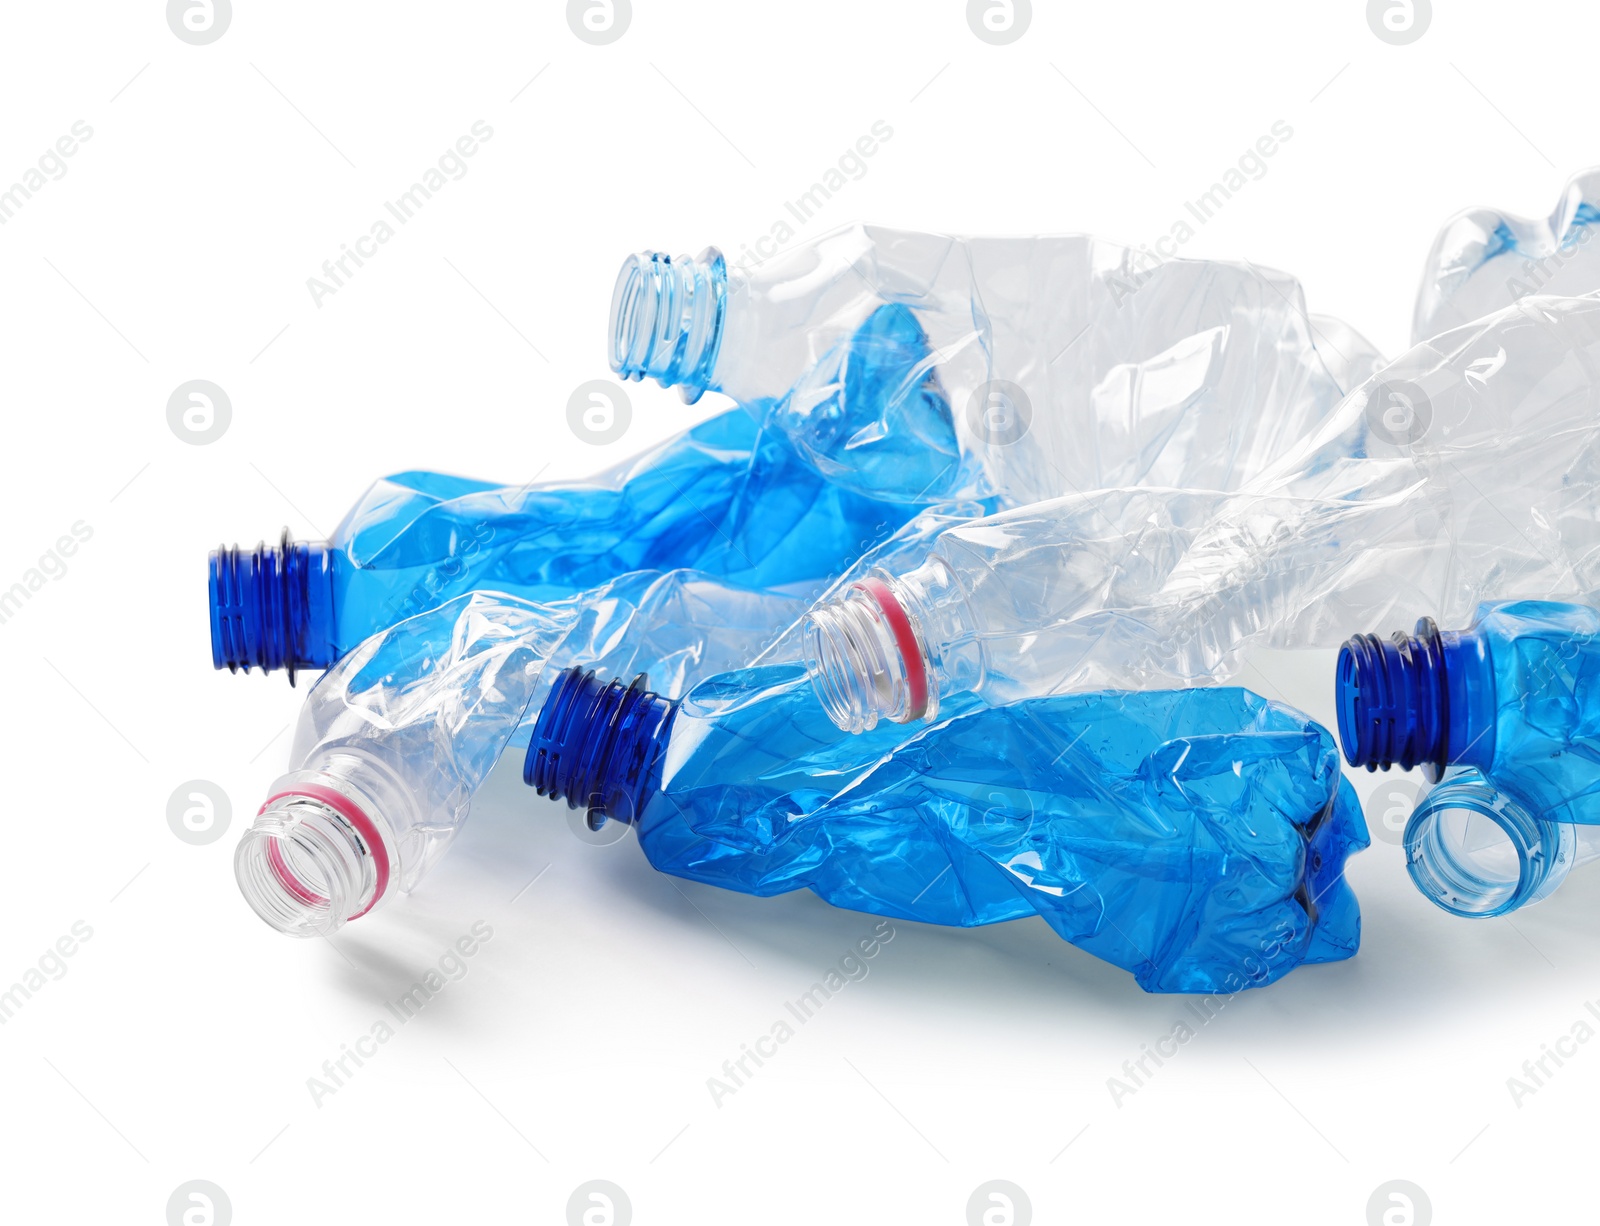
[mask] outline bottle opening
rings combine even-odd
[[[235,851],[235,872],[242,893],[256,914],[277,931],[297,937],[326,936],[370,910],[385,894],[390,876],[388,854],[378,830],[348,798],[328,788],[304,785],[297,790],[273,796],[265,805]]]
[[[259,544],[252,550],[224,545],[210,554],[208,582],[213,663],[216,669],[260,668],[263,673],[286,669],[292,685],[298,668],[323,669],[335,663],[332,552],[325,543],[293,542],[286,528],[277,547]]]
[[[685,403],[694,403],[709,386],[721,345],[727,297],[726,263],[717,248],[707,248],[697,259],[682,255],[675,260],[661,252],[644,252],[629,257],[622,266],[614,290],[610,314],[610,366],[623,379],[641,380],[649,376],[666,388],[677,386]]]
[[[907,610],[894,580],[883,574],[872,574],[852,586],[843,598],[817,605],[808,616],[805,631],[813,688],[832,721],[842,729],[856,734],[874,728],[881,719],[903,723],[934,717],[939,702],[921,630]]]
[[[1340,650],[1336,674],[1336,706],[1340,739],[1348,763],[1371,770],[1426,765],[1438,773],[1446,766],[1449,705],[1440,634],[1432,619],[1423,619],[1414,637],[1396,632],[1388,642],[1370,634],[1353,636]]]
[[[1575,832],[1570,825],[1539,820],[1473,771],[1463,779],[1444,781],[1423,799],[1404,832],[1408,871],[1419,890],[1440,908],[1461,917],[1482,918],[1506,914],[1547,896],[1570,870]]]
[[[567,800],[568,808],[586,807],[589,826],[598,830],[607,818],[634,823],[654,782],[652,773],[670,730],[678,705],[649,691],[646,675],[638,674],[630,685],[597,679],[594,672],[575,667],[563,671],[539,713],[524,761],[524,781],[542,796]]]

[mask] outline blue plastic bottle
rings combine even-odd
[[[399,473],[372,486],[326,542],[293,541],[286,531],[278,546],[222,547],[210,555],[210,618],[214,667],[275,670],[323,669],[372,633],[472,590],[495,590],[542,602],[563,599],[629,571],[690,568],[748,587],[813,593],[927,505],[944,501],[972,483],[962,468],[950,408],[928,366],[926,339],[909,312],[885,307],[836,344],[791,397],[723,414],[592,480],[511,487],[426,472]]]
[[[1348,958],[1359,944],[1359,913],[1342,875],[1345,857],[1367,844],[1364,823],[1329,734],[1299,714],[1238,689],[1062,695],[988,709],[967,698],[967,711],[895,746],[893,725],[847,736],[821,710],[800,665],[776,665],[728,673],[702,682],[678,703],[576,667],[562,674],[541,708],[525,760],[524,779],[542,793],[587,809],[591,823],[632,822],[651,864],[665,872],[761,896],[808,888],[836,905],[912,920],[968,926],[1039,914],[1072,943],[1132,972],[1147,991],[1231,992],[1270,982],[1299,964]]]
[[[1471,919],[1500,916],[1547,898],[1575,867],[1600,857],[1600,798],[1592,792],[1569,798],[1519,790],[1533,779],[1497,784],[1475,767],[1451,767],[1423,798],[1406,825],[1404,840],[1409,874],[1423,896],[1450,913]],[[1569,820],[1551,820],[1550,812],[1562,812]]]
[[[1430,618],[1421,620],[1413,637],[1396,633],[1388,643],[1373,635],[1355,636],[1341,651],[1336,669],[1339,733],[1349,763],[1369,769],[1424,766],[1435,779],[1449,766],[1475,767],[1493,780],[1553,806],[1540,815],[1557,821],[1596,822],[1600,816],[1600,720],[1600,611],[1588,606],[1538,601],[1485,604],[1468,630],[1442,633]]]
[[[1502,915],[1548,896],[1572,868],[1600,852],[1600,757],[1600,611],[1586,605],[1521,601],[1484,605],[1467,631],[1445,632],[1424,618],[1413,636],[1356,636],[1340,652],[1336,682],[1340,737],[1349,763],[1371,769],[1421,766],[1437,784],[1423,799],[1407,824],[1405,843],[1410,874],[1423,895],[1454,914],[1473,917]]]

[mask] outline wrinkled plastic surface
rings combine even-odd
[[[1268,472],[1234,494],[1178,489],[1119,489],[1072,496],[954,526],[937,538],[931,553],[944,578],[923,629],[939,680],[947,689],[976,688],[991,704],[1076,688],[1161,688],[1228,676],[1247,646],[1337,646],[1356,627],[1412,624],[1422,616],[1461,625],[1482,601],[1571,596],[1590,604],[1600,588],[1600,300],[1532,297],[1481,322],[1420,344],[1346,398],[1323,424]]]
[[[780,399],[844,338],[887,307],[915,316],[931,351],[925,374],[936,377],[961,426],[963,446],[984,482],[968,494],[998,494],[1015,505],[1095,488],[1141,484],[1232,488],[1247,480],[1315,425],[1378,361],[1370,345],[1342,324],[1315,325],[1305,311],[1300,285],[1289,276],[1247,264],[1168,259],[1082,236],[1019,238],[955,237],[857,225],[838,230],[748,270],[730,269],[724,329],[710,385],[745,403]],[[855,390],[844,384],[844,402],[853,412],[872,415],[850,403]]]
[[[655,868],[761,896],[808,888],[835,905],[919,921],[969,926],[1040,913],[1063,938],[1133,973],[1148,991],[1230,991],[1271,982],[1297,964],[1350,957],[1360,941],[1358,907],[1341,874],[1346,855],[1367,845],[1365,826],[1329,734],[1297,713],[1237,689],[1077,695],[1024,702],[1002,709],[970,709],[895,747],[892,724],[857,736],[844,735],[819,711],[800,668],[777,664],[712,678],[691,691],[676,714],[657,780],[639,806],[639,841]]]
[[[488,594],[471,594],[401,622],[357,646],[322,677],[309,693],[299,720],[290,757],[291,770],[324,771],[342,781],[361,770],[392,784],[377,798],[383,809],[368,815],[393,836],[400,888],[410,890],[443,852],[466,817],[471,798],[501,754],[528,707],[547,662],[578,617],[576,602],[549,607]]]
[[[1596,222],[1600,222],[1600,169],[1590,169],[1569,180],[1552,212],[1544,218],[1528,218],[1487,208],[1473,208],[1453,218],[1440,230],[1427,259],[1414,312],[1413,341],[1420,341],[1483,317],[1531,294],[1575,296],[1600,291],[1600,245],[1594,242]]]
[[[1514,793],[1540,817],[1554,822],[1600,823],[1600,609],[1537,600],[1486,606],[1463,636],[1482,644],[1488,675],[1467,682],[1482,691],[1471,696],[1485,704],[1494,730],[1467,746],[1452,747],[1451,762],[1479,767],[1496,787]]]
[[[333,535],[335,609],[341,638],[358,638],[468,590],[498,590],[537,600],[561,599],[630,571],[690,568],[755,588],[822,584],[917,511],[916,499],[897,504],[863,497],[828,482],[795,455],[778,432],[760,427],[741,411],[731,411],[623,467],[585,483],[554,486],[500,487],[429,473],[400,474],[374,484]]]
[[[795,596],[742,589],[693,572],[628,574],[581,596],[546,606],[498,593],[472,593],[399,623],[362,643],[323,676],[308,696],[296,728],[290,769],[341,771],[340,760],[352,754],[372,762],[396,785],[394,801],[379,815],[398,839],[401,888],[410,889],[443,852],[467,816],[471,798],[508,745],[527,739],[524,721],[542,686],[570,662],[594,663],[623,676],[648,671],[666,697],[678,697],[699,679],[749,661],[804,607]]]
[[[627,572],[687,568],[748,587],[813,593],[927,505],[947,500],[965,483],[950,407],[932,375],[924,337],[906,312],[885,311],[843,336],[787,397],[719,415],[638,458],[587,481],[505,487],[428,472],[398,473],[371,486],[333,534],[333,594],[339,651],[390,624],[471,590],[495,590],[542,602],[567,597]]]

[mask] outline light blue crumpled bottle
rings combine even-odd
[[[854,737],[842,733],[819,707],[802,666],[777,663],[709,678],[677,703],[577,666],[562,674],[537,715],[523,777],[541,793],[587,809],[591,825],[614,819],[632,823],[650,863],[664,872],[762,896],[807,888],[836,905],[912,920],[971,927],[1039,913],[1065,940],[1128,970],[1150,991],[1231,992],[1273,981],[1298,964],[1349,958],[1359,945],[1359,908],[1342,875],[1345,857],[1368,844],[1364,823],[1330,735],[1300,714],[1237,689],[1070,695],[986,708],[977,704],[896,747],[890,724]]]
[[[1425,896],[1456,915],[1501,915],[1548,896],[1575,865],[1594,857],[1600,843],[1600,609],[1541,600],[1486,604],[1464,632],[1441,631],[1431,619],[1422,619],[1413,635],[1357,635],[1339,653],[1336,682],[1340,739],[1350,765],[1378,769],[1423,767],[1438,783],[1423,799],[1407,825],[1405,843],[1411,876]]]
[[[495,593],[471,593],[395,624],[347,652],[310,690],[297,725],[287,773],[278,779],[235,855],[236,874],[247,901],[269,925],[295,936],[326,935],[417,884],[448,847],[468,815],[473,795],[506,748],[527,735],[523,722],[551,671],[575,660],[596,661],[625,675],[647,667],[662,678],[665,691],[680,695],[699,679],[752,659],[802,608],[793,596],[743,589],[691,572],[625,574],[589,593],[545,605]]]
[[[283,540],[276,546],[223,547],[210,554],[210,619],[214,667],[289,671],[325,668],[374,632],[473,590],[495,590],[539,601],[560,600],[630,571],[690,568],[748,587],[813,593],[928,505],[947,501],[972,484],[962,465],[949,406],[930,368],[926,339],[908,313],[889,310],[870,317],[834,344],[793,399],[726,412],[651,451],[587,481],[502,486],[429,472],[402,473],[379,481],[366,492],[326,542]],[[805,422],[796,425],[796,398],[806,400]]]
[[[1581,295],[1600,291],[1600,243],[1593,242],[1600,217],[1600,167],[1579,173],[1566,184],[1554,209],[1546,218],[1528,218],[1490,208],[1471,208],[1448,221],[1437,235],[1426,261],[1413,316],[1413,340],[1418,342],[1487,315],[1530,295]]]

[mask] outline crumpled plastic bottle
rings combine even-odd
[[[400,893],[410,891],[445,851],[467,817],[473,795],[506,748],[527,734],[522,722],[552,664],[598,659],[620,672],[653,668],[670,693],[681,693],[702,676],[737,666],[755,655],[803,606],[795,596],[735,588],[704,575],[682,572],[627,574],[584,596],[544,605],[494,593],[467,594],[392,626],[347,653],[311,690],[303,707],[290,756],[291,770],[274,783],[266,802],[236,850],[235,872],[247,901],[269,925],[292,936],[326,935]]]
[[[283,540],[275,547],[222,547],[210,555],[210,619],[214,667],[289,671],[325,668],[372,633],[472,590],[495,590],[538,601],[560,600],[635,570],[695,569],[744,586],[814,595],[852,562],[927,506],[963,496],[967,485],[949,405],[928,368],[927,344],[913,320],[890,313],[840,336],[829,361],[836,383],[813,375],[803,389],[808,417],[804,430],[792,421],[800,393],[781,404],[729,410],[651,451],[586,481],[501,486],[429,472],[408,472],[380,480],[365,493],[326,542]]]
[[[928,358],[905,388],[935,377],[956,413],[968,458],[981,470],[982,489],[1017,504],[1103,487],[1162,485],[1230,489],[1249,479],[1323,419],[1341,396],[1374,371],[1380,358],[1367,342],[1342,323],[1307,316],[1299,283],[1288,276],[1247,264],[1168,259],[1082,236],[1015,238],[956,237],[854,225],[830,233],[748,270],[729,266],[714,248],[694,258],[644,252],[625,261],[612,302],[610,365],[625,378],[651,377],[693,399],[708,389],[745,403],[779,402],[790,433],[829,429],[830,413],[855,409],[849,389],[837,397],[838,343],[868,321],[888,317],[925,335]]]
[[[1230,992],[1271,982],[1298,964],[1349,958],[1359,945],[1359,908],[1341,873],[1347,855],[1368,845],[1365,826],[1329,733],[1296,712],[1236,689],[1072,695],[969,710],[894,747],[887,726],[859,737],[844,736],[818,709],[800,666],[779,664],[737,671],[705,680],[678,703],[577,667],[565,672],[542,706],[525,759],[524,778],[541,793],[587,809],[591,825],[614,819],[633,824],[650,863],[668,873],[763,896],[807,888],[832,904],[905,919],[970,927],[1038,913],[1066,940],[1127,970],[1149,991]]]
[[[1587,599],[1600,583],[1600,299],[1530,297],[1488,318],[1421,344],[1351,394],[1300,446],[1239,492],[1122,488],[1071,496],[953,526],[940,535],[921,567],[876,572],[810,613],[809,656],[821,699],[842,728],[932,717],[952,695],[973,689],[992,705],[1076,688],[1157,688],[1221,679],[1237,667],[1245,646],[1337,646],[1355,625],[1431,617],[1460,622],[1483,600],[1551,596]]]
[[[1408,824],[1405,839],[1411,876],[1425,895],[1452,913],[1475,916],[1500,915],[1547,896],[1574,866],[1600,849],[1600,776],[1600,609],[1539,600],[1484,605],[1466,631],[1441,631],[1432,619],[1423,619],[1413,635],[1356,635],[1340,652],[1335,683],[1340,739],[1349,764],[1371,770],[1422,766],[1439,783],[1423,800]]]
[[[1596,223],[1600,221],[1600,168],[1584,171],[1569,181],[1549,217],[1532,219],[1487,208],[1473,208],[1454,217],[1441,229],[1428,255],[1414,311],[1412,338],[1416,342],[1471,322],[1533,294],[1575,296],[1600,291],[1600,244],[1594,243]]]

